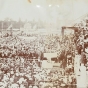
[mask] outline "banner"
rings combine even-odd
[[[43,60],[42,63],[42,68],[53,68],[53,65],[46,60]]]

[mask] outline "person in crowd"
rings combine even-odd
[[[75,55],[71,54],[74,52],[76,43],[80,41],[77,41],[77,40],[79,37],[78,32],[76,37],[75,39],[75,43],[73,42],[74,40],[74,35],[70,36],[63,36],[63,39],[59,39],[61,38],[57,35],[50,35],[42,36],[42,35],[38,37],[36,34],[37,39],[33,41],[30,41],[27,45],[23,40],[19,40],[18,37],[13,37],[15,36],[10,37],[6,37],[9,38],[6,40],[12,40],[9,42],[5,40],[5,42],[3,37],[3,43],[1,43],[0,48],[0,58],[2,58],[0,63],[2,62],[4,65],[5,66],[0,66],[1,71],[0,74],[0,82],[5,83],[7,82],[8,83],[4,85],[8,87],[6,88],[55,88],[54,87],[56,88],[61,86],[62,88],[66,88],[68,84],[68,87],[70,88],[73,86],[70,86],[72,81],[70,79],[66,81],[66,78],[64,77],[62,79],[63,81],[61,81],[60,80],[61,76],[66,76],[67,71],[66,73],[65,69],[68,69],[69,73],[68,71],[68,78],[72,72],[72,74],[75,73],[71,70],[73,66],[73,58]],[[55,57],[58,57],[54,63],[61,63],[61,66],[56,69],[53,68],[53,69],[48,68],[46,69],[42,68],[41,64],[44,58],[44,53],[53,53],[55,52],[59,53],[57,54],[59,55]],[[78,53],[81,54],[81,52],[82,46],[78,44]],[[46,86],[47,83],[53,85],[50,85],[47,87]],[[68,64],[67,60],[70,59],[71,59]],[[61,70],[61,74],[59,70],[59,68]],[[67,68],[67,64],[69,65]],[[70,67],[70,71],[69,71],[69,67]],[[70,53],[70,54],[68,53],[69,51]],[[30,35],[33,36],[35,35]],[[54,71],[52,70],[54,69]],[[64,83],[64,79],[65,81]],[[6,67],[5,65],[6,64]],[[43,86],[45,87],[42,87]]]

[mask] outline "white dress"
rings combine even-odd
[[[82,64],[80,67],[80,72],[81,70],[79,78],[77,80],[77,84],[78,88],[86,88],[87,84],[86,81],[87,83],[86,76],[86,67]]]

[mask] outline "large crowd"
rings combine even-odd
[[[35,40],[31,41],[27,43],[25,43],[25,40],[21,40],[18,36],[4,37],[3,38],[2,42],[1,40],[0,51],[0,84],[1,88],[60,88],[58,87],[65,88],[63,87],[72,88],[70,87],[76,88],[76,79],[74,73],[74,69],[73,62],[75,46],[73,43],[74,43],[72,39],[75,37],[73,36],[64,36],[62,40],[58,35],[55,35],[51,34],[53,35],[48,35],[44,36],[40,35],[41,36],[35,36],[38,38]],[[57,61],[56,59],[55,63],[61,63],[60,67],[52,68],[42,68],[42,62],[44,58],[44,53],[54,53],[52,52],[57,52]],[[41,48],[42,46],[42,50]]]
[[[81,56],[80,63],[80,64],[83,63],[86,67],[87,63],[87,57],[88,49],[87,51],[88,44],[87,39],[88,35],[87,34],[88,30],[82,27],[82,28],[79,26],[77,31],[75,31],[75,34],[67,35],[60,36],[56,34],[42,35],[31,35],[31,37],[36,37],[36,39],[27,42],[25,38],[24,40],[19,37],[19,35],[15,36],[9,36],[1,38],[0,39],[0,88],[76,88],[77,81],[76,78],[74,67],[74,62],[75,56],[76,54]],[[47,68],[49,67],[45,68],[42,67],[42,63],[44,59],[44,53],[53,53],[56,52],[57,54],[56,58],[54,61],[54,63],[60,63],[60,65],[59,67]],[[30,35],[26,35],[26,37],[30,37]],[[47,60],[49,59],[47,58],[46,58]],[[22,36],[21,34],[20,36]]]

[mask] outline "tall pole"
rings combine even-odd
[[[3,22],[2,20],[2,25],[1,34],[2,32],[1,37],[3,37]]]
[[[13,27],[11,27],[11,36],[13,36]],[[12,26],[12,21],[11,24]]]
[[[19,29],[20,31],[21,23],[21,19],[19,17]]]

